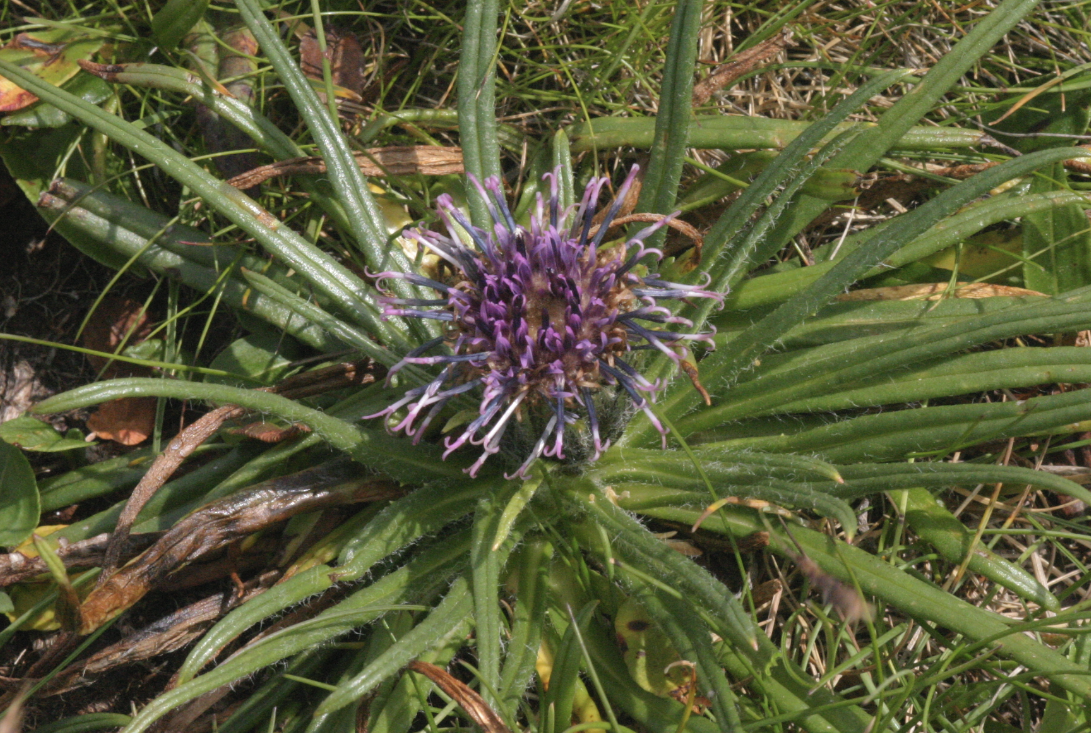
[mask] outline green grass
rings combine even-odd
[[[245,78],[255,90],[259,160],[323,154],[330,175],[273,179],[262,187],[259,203],[282,224],[273,227],[220,185],[214,150],[187,97],[208,92],[200,76],[182,87],[133,76],[91,104],[40,94],[86,124],[41,131],[10,126],[0,152],[32,199],[57,176],[92,184],[84,198],[61,193],[59,230],[83,251],[125,272],[154,279],[148,298],[161,312],[154,361],[180,364],[171,377],[95,383],[52,398],[42,410],[81,409],[124,394],[159,398],[156,452],[172,437],[164,412],[179,402],[243,405],[259,415],[309,426],[313,435],[266,449],[220,433],[195,472],[166,483],[133,532],[165,530],[190,511],[343,454],[408,490],[403,499],[264,530],[277,546],[301,541],[316,557],[238,607],[222,611],[125,704],[112,706],[134,732],[218,689],[221,706],[192,712],[222,730],[374,731],[453,730],[472,723],[463,706],[405,664],[416,658],[447,666],[512,728],[561,733],[591,708],[618,730],[976,731],[1083,730],[1088,681],[1087,518],[1067,498],[1085,499],[1089,415],[1079,386],[1091,382],[1091,358],[1070,344],[1088,328],[1088,280],[1078,274],[1086,232],[1085,174],[1059,166],[1086,134],[1088,3],[1047,3],[1015,22],[1027,3],[762,3],[681,3],[499,3],[495,52],[489,21],[466,16],[462,3],[323,1],[323,25],[354,32],[364,53],[363,113],[333,120],[294,72],[298,40],[267,41]],[[717,349],[694,358],[713,403],[707,408],[686,378],[673,380],[655,409],[673,427],[668,451],[647,419],[637,415],[597,464],[539,463],[532,482],[463,477],[464,451],[441,462],[436,434],[415,448],[360,417],[379,411],[397,394],[378,383],[296,401],[235,386],[274,383],[266,361],[279,355],[295,374],[351,356],[388,367],[433,332],[415,322],[380,318],[368,272],[418,267],[387,230],[384,216],[433,223],[436,196],[467,193],[456,177],[384,177],[370,194],[349,168],[352,148],[422,144],[462,145],[469,170],[502,172],[512,200],[529,207],[543,172],[559,165],[578,191],[593,174],[619,178],[636,159],[649,164],[641,209],[669,211],[692,194],[685,218],[705,233],[705,256],[695,273],[683,254],[660,265],[672,280],[707,275],[728,298],[725,310],[685,305],[689,319],[718,328]],[[194,70],[192,54],[155,47],[147,26],[158,5],[52,2],[37,22],[14,4],[0,5],[0,40],[58,23],[106,34],[116,60]],[[628,597],[639,600],[653,650],[691,662],[707,712],[648,692],[638,665],[615,646],[613,620]],[[51,506],[101,496],[101,514],[83,514],[59,535],[74,542],[111,530],[135,475],[118,473],[18,488]],[[1047,291],[1047,298],[834,301],[845,290],[973,280]],[[785,51],[692,111],[688,87],[719,63],[784,31],[793,38]],[[676,137],[692,114],[744,124],[688,151]],[[244,21],[257,28],[252,3],[212,3],[205,16],[219,35]],[[57,715],[52,697],[28,700],[29,722],[77,731],[76,708]],[[0,632],[5,677],[27,674],[27,634]],[[963,182],[927,171],[907,190],[895,178],[917,169],[1003,162]],[[108,629],[100,643],[127,643],[124,629],[163,617],[164,591],[129,610],[140,623]],[[242,363],[216,355],[224,323],[257,357]],[[969,245],[1014,231],[1019,246],[986,256]],[[875,617],[845,624],[845,597],[873,602]],[[704,553],[695,563],[650,532],[673,532]],[[667,359],[649,355],[641,371],[670,382],[676,375]],[[235,385],[199,382],[190,367],[235,372]],[[1015,27],[952,53],[955,42],[992,25]],[[758,143],[745,117],[764,118],[781,145]],[[224,591],[224,578],[170,601],[177,606]],[[279,4],[279,10],[314,27],[312,4]],[[691,535],[688,529],[714,499],[734,497]],[[531,675],[540,647],[552,654],[551,679]],[[613,125],[617,144],[596,148],[586,133]],[[459,78],[460,68],[483,78],[495,62],[495,90]],[[965,142],[985,125],[1005,146]],[[1059,137],[1015,138],[1052,122]],[[834,137],[839,121],[879,123]],[[401,386],[428,379],[425,369],[405,369]],[[116,227],[95,228],[93,215],[113,216]],[[860,191],[829,194],[845,178]],[[1039,247],[1054,259],[1026,265]],[[470,192],[469,211],[486,214]]]

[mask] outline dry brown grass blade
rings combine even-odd
[[[415,660],[408,665],[408,669],[425,676],[463,708],[464,710],[485,733],[511,733],[496,712],[492,710],[478,693],[436,665]]]
[[[376,148],[354,153],[356,161],[363,175],[373,177],[418,175],[447,175],[465,173],[461,148],[436,146],[409,146]],[[259,167],[228,180],[228,184],[239,189],[247,189],[276,177],[309,174],[323,174],[327,172],[325,161],[319,157],[305,157],[286,160]]]
[[[840,302],[853,301],[881,301],[938,300],[944,298],[964,298],[977,299],[993,297],[1047,297],[1043,293],[1018,287],[981,283],[958,282],[950,293],[947,283],[926,283],[858,290],[840,295],[835,299]]]
[[[122,512],[106,550],[102,572],[97,583],[100,587],[107,582],[117,567],[131,528],[141,510],[157,491],[193,452],[217,431],[224,421],[244,414],[245,409],[232,405],[226,405],[211,411],[187,427],[172,440],[164,451],[155,460],[133,491]]]
[[[18,693],[3,712],[3,717],[0,721],[0,733],[20,733],[23,729],[23,724],[24,712],[23,708],[26,697],[31,685],[27,681]]]
[[[103,674],[116,667],[141,661],[182,649],[204,634],[214,621],[223,616],[230,608],[263,592],[275,582],[279,574],[273,570],[250,582],[240,598],[233,588],[189,605],[128,636],[58,674],[39,694],[44,697],[62,694],[92,684]]]
[[[696,366],[691,362],[683,359],[680,363],[680,368],[690,380],[694,387],[701,395],[706,405],[711,407],[711,396],[699,380],[699,374]]]

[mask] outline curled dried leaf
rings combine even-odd
[[[402,492],[388,481],[359,477],[359,470],[346,460],[264,482],[248,491],[223,498],[182,519],[151,548],[96,587],[81,606],[81,634],[89,633],[131,606],[187,563],[249,535],[299,514],[338,505],[393,498]]]

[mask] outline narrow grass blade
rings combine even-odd
[[[652,143],[650,157],[637,207],[637,211],[669,214],[674,210],[688,142],[689,129],[692,116],[692,93],[697,55],[698,36],[701,30],[704,0],[680,0],[674,7],[670,36],[667,45],[654,139]],[[659,247],[666,232],[662,231],[647,240],[646,246]]]
[[[391,270],[410,271],[412,266],[399,247],[388,247],[381,211],[369,193],[366,182],[340,129],[339,123],[322,103],[275,30],[265,17],[257,0],[236,0],[236,5],[244,22],[254,35],[285,86],[318,145],[329,171],[328,178],[344,210],[355,242],[361,249],[369,266],[376,271]],[[395,281],[390,286],[396,290],[403,285],[404,297],[412,297],[412,289],[400,281]]]
[[[0,73],[36,95],[153,163],[200,196],[219,212],[254,238],[264,247],[297,271],[302,277],[373,333],[398,342],[399,335],[380,319],[373,305],[369,303],[368,289],[359,278],[281,223],[243,193],[218,180],[160,140],[113,115],[41,80],[13,64],[0,60]]]
[[[1061,609],[1060,601],[1029,572],[1012,562],[996,554],[986,546],[971,547],[973,534],[930,492],[922,488],[909,488],[904,491],[906,523],[923,541],[934,547],[943,559],[957,566],[968,558],[967,568],[970,572],[980,574],[997,584],[1011,591],[1021,598],[1055,612]]]
[[[43,413],[58,412],[98,404],[107,400],[138,395],[190,400],[206,400],[219,404],[235,404],[306,425],[332,446],[349,454],[361,462],[374,466],[404,480],[416,480],[458,475],[458,469],[441,461],[438,451],[420,447],[409,449],[407,445],[382,431],[363,429],[323,412],[271,393],[214,384],[185,382],[163,379],[128,378],[86,385],[46,400],[35,407]]]
[[[857,583],[864,592],[920,621],[944,627],[975,641],[992,640],[1000,645],[997,654],[1023,664],[1037,674],[1046,676],[1061,687],[1085,698],[1091,697],[1091,683],[1085,666],[1073,663],[1062,654],[1017,631],[1013,632],[1007,620],[955,597],[936,586],[914,577],[867,552],[814,531],[798,526],[790,530],[809,558],[824,572],[848,583]],[[742,538],[760,530],[770,534],[769,550],[789,557],[798,553],[792,541],[783,530],[761,522],[757,514],[749,510],[735,508],[724,510],[707,519],[703,527]],[[646,512],[655,516],[674,521],[690,522],[696,517],[696,512],[676,507]]]
[[[930,111],[949,89],[1012,28],[1038,4],[1037,0],[1005,0],[981,20],[947,53],[937,62],[914,88],[881,116],[876,126],[865,133],[831,162],[831,167],[841,167],[864,171],[869,169]],[[829,206],[829,202],[807,197],[800,202],[778,228],[772,240],[780,247]]]
[[[489,177],[501,177],[501,172],[495,106],[495,68],[497,48],[497,23],[499,8],[498,0],[471,0],[466,4],[457,85],[459,133],[467,174],[472,175],[482,182]],[[467,195],[472,221],[475,225],[488,229],[491,221],[487,204],[474,187],[467,187]]]

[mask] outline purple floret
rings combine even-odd
[[[456,435],[447,438],[445,457],[466,443],[483,446],[483,453],[467,471],[473,477],[491,454],[497,453],[511,419],[522,420],[526,411],[541,411],[546,426],[516,475],[526,478],[528,468],[540,456],[564,459],[564,429],[585,414],[597,458],[608,447],[592,397],[603,385],[619,385],[665,437],[666,431],[641,393],[655,394],[663,385],[650,382],[621,357],[633,349],[654,348],[679,363],[686,354],[685,341],[712,341],[712,333],[684,334],[676,327],[691,328],[692,323],[658,304],[661,300],[700,297],[723,301],[723,296],[700,287],[663,281],[656,275],[638,276],[632,269],[648,253],[663,254],[641,243],[669,221],[669,216],[645,228],[623,244],[600,248],[605,236],[637,174],[633,166],[600,226],[593,226],[599,196],[608,179],[592,179],[575,211],[559,209],[557,174],[546,174],[551,192],[546,212],[540,195],[528,230],[514,222],[498,179],[471,180],[486,202],[493,221],[492,232],[473,226],[448,195],[438,197],[438,212],[449,234],[420,229],[406,234],[438,257],[457,274],[447,284],[415,274],[384,272],[377,279],[399,278],[436,291],[440,297],[425,299],[382,297],[384,315],[426,318],[449,322],[445,336],[430,341],[406,355],[390,374],[407,364],[444,366],[431,383],[415,388],[374,417],[388,417],[408,406],[408,413],[390,429],[411,435],[416,443],[450,399],[481,386],[479,415]],[[424,356],[443,344],[449,348],[441,355]],[[468,236],[475,248],[464,245],[460,233]],[[672,330],[658,330],[655,324],[672,324]]]

